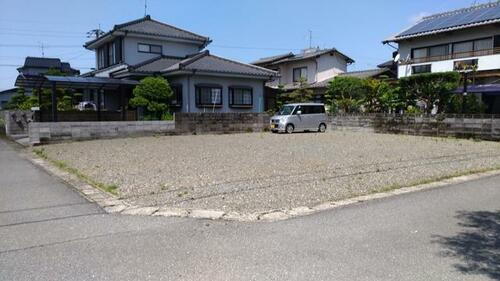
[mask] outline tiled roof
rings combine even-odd
[[[115,25],[113,29],[102,36],[86,43],[85,46],[88,46],[107,36],[111,35],[114,31],[121,31],[138,34],[157,36],[178,39],[197,41],[204,44],[208,44],[211,40],[209,38],[201,35],[196,34],[192,32],[175,27],[161,22],[154,20],[148,15],[143,18],[125,23],[117,25]]]
[[[339,51],[335,48],[323,49],[316,48],[314,49],[305,50],[297,55],[292,53],[285,55],[280,55],[272,57],[264,58],[261,59],[256,62],[252,63],[252,64],[269,66],[283,63],[303,60],[312,58],[326,54],[331,53],[337,53],[345,58],[348,63],[352,63],[355,61]],[[278,57],[282,56],[282,58]]]
[[[250,63],[254,65],[266,64],[274,62],[282,59],[294,56],[294,54],[290,52],[290,53],[273,56],[261,58],[256,61],[252,62]]]
[[[183,59],[161,56],[149,61],[130,68],[130,72],[161,73],[172,73],[178,71],[190,71],[211,72],[225,74],[233,74],[254,76],[267,77],[279,75],[276,72],[257,66],[246,64],[231,60],[212,55],[207,51],[199,53]]]
[[[429,16],[424,18],[419,22],[398,34],[384,41],[384,43],[391,42],[395,42],[406,39],[433,34],[445,32],[472,27],[500,22],[500,1],[497,2],[473,6],[473,7],[461,9]]]
[[[155,58],[137,65],[131,66],[130,68],[132,71],[148,73],[156,73],[165,71],[170,67],[182,61],[182,58],[178,58],[165,56],[160,56]]]
[[[58,58],[54,58],[34,57],[26,57],[24,65],[24,67],[46,68],[55,68],[60,69],[61,67],[61,60]]]
[[[337,76],[319,82],[309,83],[306,88],[314,89],[319,88],[323,88],[327,87],[329,83],[337,77],[354,77],[363,79],[376,77],[376,76],[392,71],[387,68],[378,68],[380,69],[375,69],[359,71],[348,72],[342,73]],[[299,83],[290,83],[282,86],[285,91],[299,89]]]
[[[70,64],[66,62],[62,62],[59,58],[32,57],[31,57],[26,57],[24,65],[17,70],[24,73],[22,74],[31,74],[35,75],[41,71],[36,69],[32,74],[28,69],[32,68],[39,69],[57,69],[63,72],[71,74],[80,74],[79,70],[71,68]]]
[[[359,71],[347,72],[339,74],[339,76],[344,77],[349,77],[364,78],[368,78],[375,77],[384,73],[388,71],[390,71],[390,69],[386,68],[376,68],[378,69],[374,69]]]

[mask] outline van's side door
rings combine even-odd
[[[295,108],[292,115],[292,120],[294,120],[290,123],[293,123],[295,127],[295,130],[304,130],[304,111],[303,113],[304,107],[299,105],[295,107]],[[301,113],[299,116],[298,112],[301,111]]]

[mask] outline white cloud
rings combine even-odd
[[[411,24],[414,24],[418,22],[424,17],[431,15],[431,13],[427,12],[421,12],[412,16],[408,19]]]

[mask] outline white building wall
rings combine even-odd
[[[332,55],[326,54],[321,56],[321,57],[317,59],[318,64],[318,68],[316,76],[316,82],[320,82],[334,77],[341,73],[347,72],[347,64],[344,58],[337,55]]]
[[[159,56],[159,54],[146,53],[142,53],[138,51],[138,44],[140,43],[157,45],[161,45],[162,49],[163,55],[170,56],[179,57],[183,57],[197,53],[201,50],[198,45],[186,43],[181,43],[164,41],[158,40],[148,39],[136,37],[126,36],[123,42],[124,62],[130,65],[134,65],[153,58]]]
[[[458,42],[480,39],[488,37],[492,37],[496,35],[500,35],[500,31],[498,27],[490,26],[485,26],[481,27],[472,28],[423,37],[411,39],[399,42],[399,52],[402,60],[411,59],[411,50],[417,48],[427,47]],[[399,78],[406,77],[411,75],[412,66],[431,64],[431,72],[440,72],[453,71],[455,61],[471,59],[478,59],[478,70],[489,70],[500,69],[500,55],[496,55],[464,58],[449,60],[405,65],[400,63],[398,74]]]

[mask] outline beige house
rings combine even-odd
[[[266,83],[266,86],[271,89],[277,89],[279,85],[282,85],[286,91],[291,91],[299,87],[299,83],[303,78],[307,83],[309,88],[314,89],[317,101],[322,101],[322,97],[326,89],[326,84],[324,82],[332,79],[340,74],[347,72],[347,66],[353,63],[354,60],[334,48],[329,49],[312,48],[304,50],[298,54],[289,53],[281,55],[259,59],[251,64],[276,71],[281,75],[270,82]]]

